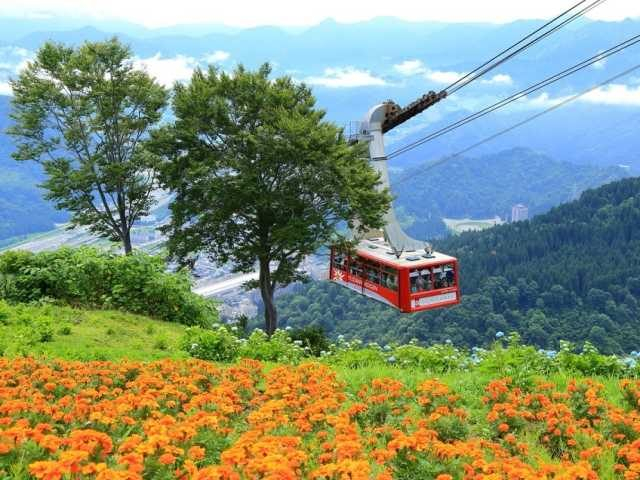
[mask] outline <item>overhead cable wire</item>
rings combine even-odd
[[[534,45],[543,39],[584,15],[608,0],[595,0],[590,4],[583,8],[552,28],[535,37],[512,52],[508,53],[511,50],[536,34],[579,6],[585,2],[583,1],[579,2],[575,5],[511,46],[504,50],[482,65],[459,79],[444,89],[448,96],[469,84],[518,54]],[[509,55],[499,58],[506,53]]]
[[[547,27],[562,17],[582,4],[586,3],[587,0],[582,0],[572,6],[527,35],[517,42],[506,48],[484,63],[455,81],[444,89],[445,91],[450,89],[489,64],[521,43]]]
[[[518,128],[546,114],[556,110],[588,94],[640,69],[640,63],[577,94],[569,97],[556,104],[521,121],[509,127],[499,131],[453,154],[432,162],[420,168],[420,172],[428,171],[442,164],[450,161],[476,148]],[[411,174],[402,179],[393,183],[394,188],[415,177],[415,174]]]
[[[449,125],[429,134],[402,147],[390,153],[387,158],[390,159],[407,152],[423,144],[433,140],[462,126],[510,104],[549,85],[557,82],[588,67],[628,48],[640,42],[640,34],[597,54],[528,87],[508,97],[482,109]]]

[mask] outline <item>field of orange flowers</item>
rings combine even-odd
[[[397,379],[377,378],[354,388],[341,382],[332,368],[316,363],[268,368],[254,360],[223,366],[201,361],[161,361],[152,363],[43,361],[24,359],[0,359],[0,478],[75,479],[187,479],[200,480],[265,479],[438,479],[555,479],[640,478],[640,381],[621,381],[619,406],[607,401],[601,383],[588,379],[571,382],[562,388],[548,381],[515,385],[507,378],[487,382],[482,399],[473,399],[479,407],[470,408],[470,399],[436,379],[427,379],[410,388]]]

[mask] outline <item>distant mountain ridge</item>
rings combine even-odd
[[[519,202],[527,205],[531,216],[542,213],[557,205],[577,198],[582,191],[631,175],[629,169],[613,166],[578,165],[553,159],[547,155],[525,148],[514,148],[495,153],[478,156],[459,157],[440,164],[433,168],[429,167],[430,162],[404,170],[396,175],[392,175],[392,191],[397,195],[396,204],[401,210],[407,230],[415,237],[425,239],[444,235],[446,231],[442,218],[491,218],[497,215],[506,220],[510,219],[511,207]]]

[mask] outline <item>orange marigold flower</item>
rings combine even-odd
[[[165,453],[158,458],[159,462],[164,465],[170,465],[176,462],[176,457],[173,455],[169,453]]]
[[[189,448],[188,453],[188,457],[193,460],[200,460],[204,458],[206,452],[204,448],[199,446],[193,446]]]

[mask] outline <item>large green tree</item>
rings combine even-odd
[[[14,158],[18,160],[33,160],[41,163],[47,176],[42,186],[46,189],[46,198],[53,201],[57,207],[71,212],[71,226],[85,225],[94,233],[122,243],[126,254],[131,251],[131,230],[136,220],[147,214],[152,204],[157,174],[155,157],[143,146],[151,126],[159,122],[169,94],[146,73],[134,67],[131,50],[116,39],[103,42],[87,42],[76,48],[53,43],[44,44],[30,63],[11,84],[14,93],[12,116],[15,123],[7,132],[15,138],[17,145]]]
[[[188,84],[175,86],[173,102],[176,123],[159,131],[155,138],[156,147],[166,158],[161,175],[162,182],[175,193],[171,224],[165,229],[169,234],[169,249],[175,257],[184,260],[203,252],[218,263],[232,262],[237,272],[259,271],[259,279],[248,286],[259,287],[265,309],[265,327],[269,334],[277,328],[277,314],[273,298],[275,289],[299,279],[304,275],[299,269],[304,258],[332,239],[340,222],[365,228],[381,226],[383,215],[390,203],[389,192],[379,189],[379,175],[368,165],[362,148],[348,144],[337,127],[324,120],[324,112],[315,107],[315,100],[309,88],[286,77],[270,79],[270,66],[264,65],[255,72],[239,67],[230,75],[210,67],[207,71],[196,70]]]

